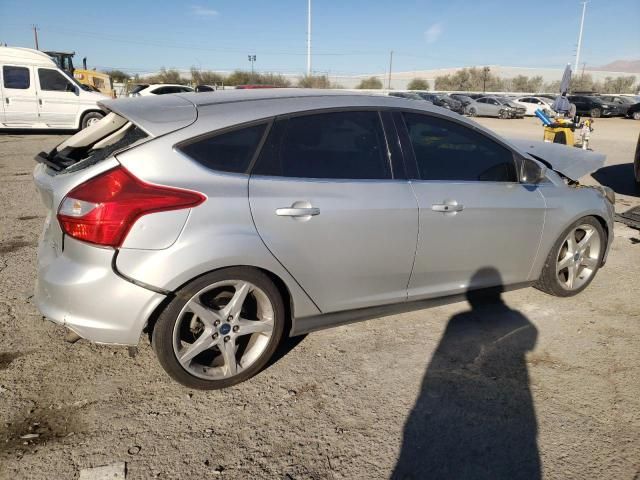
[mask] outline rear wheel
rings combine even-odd
[[[594,278],[602,261],[606,244],[606,235],[602,226],[594,217],[584,217],[573,224],[564,231],[552,249],[543,268],[542,274],[535,287],[549,294],[564,297],[573,296],[585,289]]]
[[[104,114],[100,112],[94,112],[87,112],[82,118],[81,125],[81,129],[84,129],[92,125],[100,120],[104,117]]]
[[[590,112],[590,116],[593,118],[599,118],[601,115],[601,110],[598,108],[592,108]]]
[[[271,280],[261,272],[247,267],[234,267],[213,272],[195,280],[183,288],[160,316],[153,331],[152,340],[154,350],[162,367],[173,379],[186,386],[199,389],[220,389],[239,383],[252,377],[262,369],[274,353],[284,333],[285,313],[283,302],[278,290]]]

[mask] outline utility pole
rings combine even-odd
[[[256,60],[257,59],[256,55],[248,55],[248,60],[250,61],[251,65],[251,82],[254,83],[254,63]]]
[[[33,28],[35,43],[35,49],[38,50],[39,50],[38,31],[37,24],[36,26],[34,23]]]
[[[586,66],[586,62],[583,62],[582,71],[582,78],[584,78],[585,70]]]
[[[311,0],[308,0],[308,7],[307,30],[307,76],[311,76],[311,17]]]
[[[390,89],[391,89],[391,81],[392,69],[393,55],[393,51],[390,51],[389,70],[388,77],[388,81],[387,88]]]
[[[580,62],[579,64],[581,49],[584,23],[586,8],[587,1],[582,1],[583,7],[579,33],[575,63],[575,71],[578,71]]]

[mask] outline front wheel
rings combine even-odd
[[[602,226],[595,217],[584,217],[573,224],[564,231],[553,247],[544,265],[541,277],[534,286],[540,290],[555,296],[566,297],[575,295],[585,289],[594,278],[601,264],[606,245],[606,235]]]
[[[471,117],[475,117],[477,114],[476,108],[472,107],[468,109],[468,115]]]
[[[104,116],[104,114],[100,112],[94,112],[89,112],[84,115],[81,122],[81,129],[84,129],[92,125],[101,120]]]
[[[633,112],[632,117],[635,120],[640,120],[640,111],[635,111],[637,112]]]
[[[510,117],[509,112],[508,112],[505,110],[500,110],[499,114],[499,118],[504,119],[506,119]]]
[[[601,115],[601,110],[598,108],[592,108],[590,112],[590,116],[593,118],[599,118]]]
[[[285,322],[285,309],[280,293],[272,281],[262,272],[247,267],[234,267],[206,274],[190,283],[180,291],[159,317],[152,334],[152,344],[160,364],[173,379],[188,387],[200,389],[214,389],[225,388],[251,378],[264,367],[275,351],[283,335]]]

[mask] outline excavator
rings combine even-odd
[[[83,60],[83,69],[74,68],[73,62],[74,52],[45,51],[44,53],[50,56],[60,68],[71,75],[82,85],[87,89],[100,92],[111,97],[115,98],[115,92],[113,88],[112,80],[110,76],[104,73],[93,70],[87,68],[86,56]]]

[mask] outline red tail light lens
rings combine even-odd
[[[117,247],[121,245],[130,229],[139,217],[147,214],[194,207],[205,201],[205,196],[197,192],[145,183],[134,176],[123,167],[119,166],[100,175],[82,184],[70,191],[60,204],[57,217],[63,231],[68,235],[77,239],[103,246]]]

